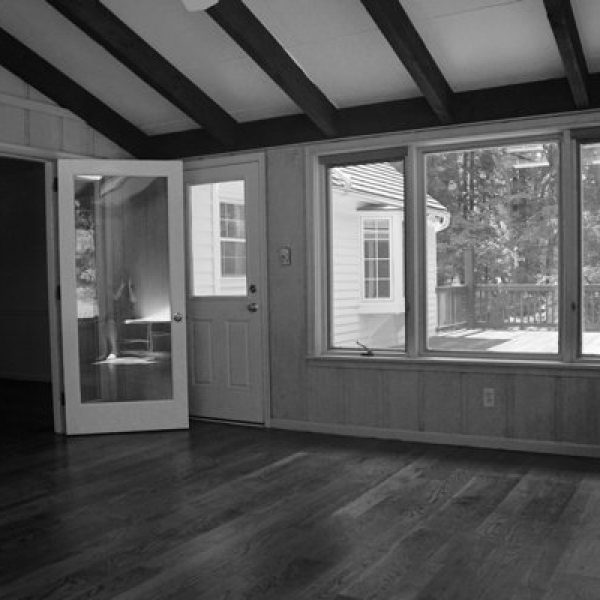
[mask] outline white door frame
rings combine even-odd
[[[186,172],[205,168],[224,167],[243,164],[256,164],[258,171],[258,204],[259,230],[257,234],[257,245],[259,252],[258,262],[259,270],[256,280],[258,288],[257,301],[260,307],[260,338],[261,358],[263,366],[261,383],[263,391],[263,405],[264,427],[270,427],[271,415],[270,386],[269,323],[268,308],[267,243],[266,199],[266,161],[264,152],[251,153],[183,160],[184,179]],[[186,222],[186,297],[189,297],[190,288],[189,271],[189,262],[190,258],[189,245],[190,238],[189,223]],[[187,195],[184,190],[184,199],[186,206],[186,216],[189,210]]]

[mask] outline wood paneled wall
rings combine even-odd
[[[45,96],[0,66],[0,143],[18,152],[18,148],[31,148],[59,153],[110,158],[128,157],[127,153],[96,131],[70,112],[58,106]]]
[[[600,455],[600,369],[547,366],[475,365],[464,363],[447,364],[420,362],[404,363],[374,359],[364,361],[308,358],[307,332],[310,325],[307,316],[307,226],[305,215],[305,162],[303,148],[288,147],[269,150],[267,156],[267,183],[270,301],[271,409],[273,426],[300,429],[460,444]],[[276,251],[282,245],[292,246],[292,266],[280,266]],[[483,387],[495,387],[495,407],[483,408]]]

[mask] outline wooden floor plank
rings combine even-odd
[[[304,600],[431,599],[550,600],[600,597],[600,461],[488,450],[466,449],[245,428],[193,422],[190,431],[64,438],[54,435],[42,419],[28,424],[22,405],[14,416],[15,401],[28,402],[26,390],[0,409],[10,426],[1,428],[0,448],[6,451],[0,470],[0,599],[195,600],[209,599]],[[41,394],[42,387],[28,387],[29,393]]]

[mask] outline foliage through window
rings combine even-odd
[[[429,349],[457,351],[556,354],[558,350],[559,300],[559,144],[553,141],[536,143],[465,149],[425,154],[427,194],[448,211],[449,225],[435,236],[427,235],[427,344]]]

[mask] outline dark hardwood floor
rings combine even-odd
[[[600,599],[600,461],[345,438],[196,423],[187,432],[93,436],[68,439],[53,435],[41,421],[33,426],[21,404],[32,401],[24,391],[2,392],[2,462],[0,466],[0,599],[223,599],[363,600],[367,599],[562,600]],[[44,393],[34,385],[29,393]]]

